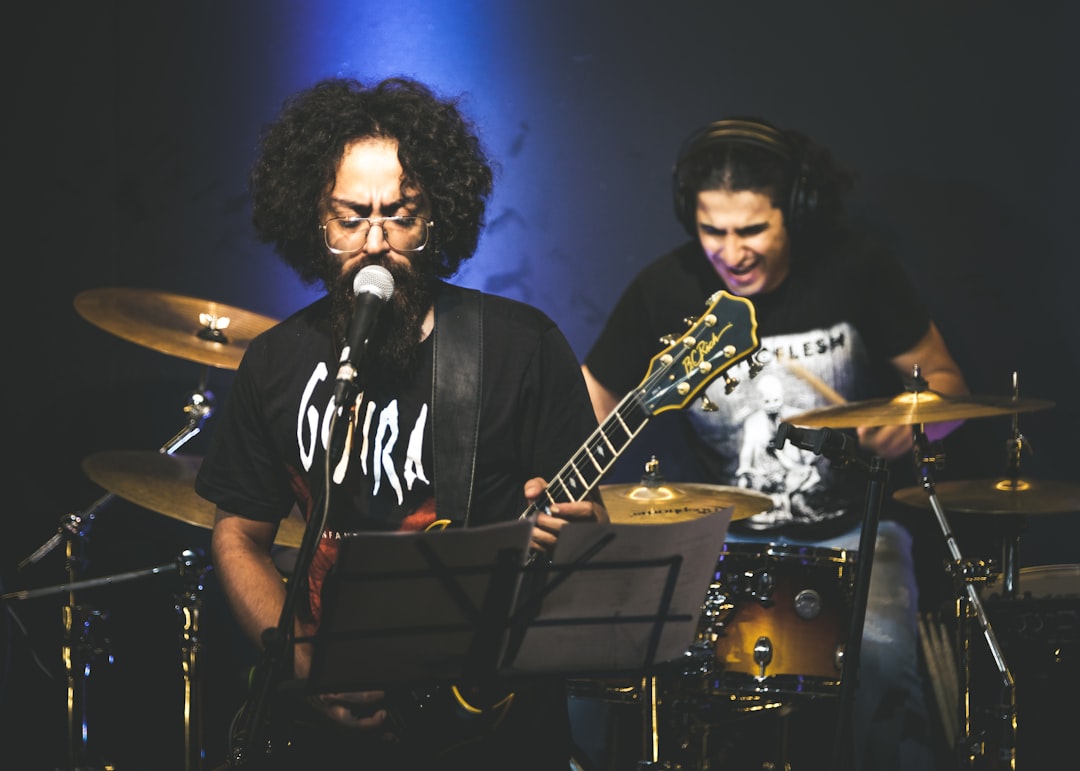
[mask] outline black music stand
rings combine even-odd
[[[574,524],[564,528],[552,563],[525,564],[531,523],[526,520],[469,529],[407,534],[376,533],[345,541],[323,593],[323,617],[314,640],[312,667],[305,688],[316,693],[377,689],[438,680],[475,682],[494,677],[523,677],[548,673],[616,676],[650,671],[654,665],[684,655],[695,635],[704,598],[734,510],[729,507],[698,519],[658,525]]]

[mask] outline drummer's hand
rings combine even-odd
[[[896,425],[875,427],[857,427],[857,434],[860,446],[864,449],[887,460],[893,460],[910,451],[914,444],[912,426]]]
[[[547,504],[546,514],[542,507],[537,517],[530,545],[532,549],[549,554],[554,547],[561,529],[570,522],[593,522],[608,523],[610,519],[606,509],[600,504],[588,499],[584,499],[580,501],[552,503]],[[547,488],[547,482],[538,476],[525,482],[524,491],[525,497],[531,502],[537,501]]]

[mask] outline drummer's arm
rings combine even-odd
[[[582,365],[582,370],[589,394],[598,422],[602,423],[611,413],[619,403],[620,397],[599,383],[586,365]]]
[[[905,381],[911,378],[916,366],[931,390],[947,396],[964,396],[971,393],[959,367],[952,357],[938,328],[932,322],[927,333],[910,349],[891,359],[891,365]],[[908,426],[858,427],[859,442],[863,447],[887,459],[893,459],[910,450],[913,445],[913,428]],[[923,429],[930,441],[940,440],[960,425],[962,420],[927,424]]]

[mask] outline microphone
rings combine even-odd
[[[392,296],[394,289],[394,278],[387,269],[378,265],[370,265],[361,269],[354,279],[353,288],[356,298],[354,312],[346,335],[346,346],[342,352],[334,393],[336,407],[341,408],[353,395],[353,390],[367,342],[382,307]]]
[[[852,459],[852,438],[847,434],[828,428],[817,429],[798,428],[787,422],[781,422],[774,439],[775,446],[779,451],[787,440],[795,446],[805,450],[811,451],[818,455],[824,455],[831,460],[844,463]]]

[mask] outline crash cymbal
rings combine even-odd
[[[1046,409],[1054,406],[1053,401],[1012,397],[990,397],[986,396],[952,397],[929,390],[902,393],[895,397],[834,405],[787,418],[787,422],[797,426],[845,428],[864,426],[910,425],[1004,415]]]
[[[153,451],[108,451],[94,454],[83,459],[82,467],[90,479],[107,490],[133,503],[179,521],[212,530],[215,514],[215,505],[195,493],[194,481],[202,459],[193,455],[169,454]],[[306,524],[295,507],[290,516],[282,521],[274,541],[279,546],[300,547]]]
[[[1020,478],[1015,480],[1002,478],[996,479],[961,481],[949,481],[935,484],[935,494],[943,509],[950,512],[1004,515],[1030,515],[1080,512],[1080,485],[1074,483],[1036,480]],[[900,502],[925,508],[931,507],[928,493],[920,486],[905,488],[894,492],[893,497]]]
[[[167,354],[218,368],[236,370],[246,348],[255,336],[277,323],[275,319],[224,304],[152,290],[115,287],[82,291],[76,297],[74,303],[76,310],[84,319],[124,339]]]
[[[753,516],[771,508],[773,503],[769,496],[744,488],[692,483],[649,485],[639,484],[605,484],[599,487],[611,521],[618,524],[661,524],[696,519],[713,513],[720,509],[733,505],[732,521]]]

